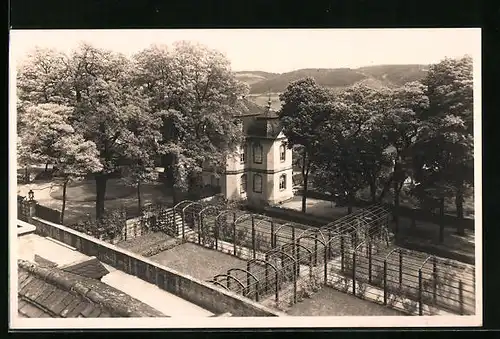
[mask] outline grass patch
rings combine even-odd
[[[214,250],[209,249],[192,243],[185,243],[171,249],[152,256],[150,259],[168,267],[202,280],[212,279],[216,275],[226,273],[229,269],[238,267],[242,268],[246,268],[246,261],[230,255]]]
[[[96,188],[95,181],[91,180],[85,180],[87,181],[76,182],[68,185],[66,197],[67,201],[80,202],[90,202],[96,200]],[[118,179],[110,179],[107,184],[106,189],[106,200],[114,200],[128,197],[135,194],[136,190],[134,187],[128,186]],[[53,199],[62,200],[63,192],[62,187],[58,187],[49,194]]]
[[[385,316],[407,315],[403,313],[375,303],[360,299],[351,295],[337,291],[329,287],[323,287],[309,298],[305,298],[303,301],[292,306],[287,313],[294,316]]]

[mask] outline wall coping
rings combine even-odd
[[[228,291],[198,279],[186,274],[182,273],[137,254],[85,234],[74,230],[68,227],[45,220],[38,217],[33,217],[32,219],[37,221],[62,230],[66,232],[109,249],[126,255],[138,261],[140,261],[156,267],[173,275],[176,275],[180,277],[212,290],[214,290],[228,297],[232,298],[256,308],[271,315],[278,316],[285,316],[285,314],[271,309],[249,299],[244,298],[234,292]]]

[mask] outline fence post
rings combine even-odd
[[[183,209],[181,213],[182,229],[182,239],[185,240],[185,212]]]
[[[403,273],[402,269],[403,259],[403,255],[401,251],[399,251],[399,286],[400,290],[402,286],[402,281]]]
[[[244,294],[249,294],[250,292],[251,279],[250,272],[250,263],[248,260],[247,262],[246,268],[247,272],[247,276],[246,293]]]
[[[318,234],[319,233],[315,232],[315,242],[314,246],[315,250],[314,265],[315,266],[317,266],[318,262]]]
[[[275,246],[274,231],[274,223],[275,222],[271,221],[271,247],[273,250]]]
[[[293,274],[293,300],[295,304],[297,301],[297,278],[296,274]],[[296,267],[297,266],[297,262],[295,262],[292,264]],[[297,270],[295,269],[294,269],[295,271]]]
[[[311,252],[309,255],[309,277],[312,281],[313,273],[313,257]]]
[[[368,250],[368,256],[369,260],[368,265],[368,280],[370,284],[372,281],[372,243],[371,241],[367,244],[369,245]]]
[[[202,215],[198,215],[198,244],[201,244],[201,235],[203,223],[203,217]]]
[[[460,315],[464,315],[464,308],[463,291],[463,283],[461,279],[459,281],[458,287],[459,291],[459,299],[460,311]]]
[[[265,289],[265,294],[267,294],[269,290],[269,272],[268,274],[269,269],[269,265],[266,264],[265,267],[265,284],[264,291]],[[266,256],[267,258],[267,255]]]
[[[328,254],[326,246],[324,246],[324,284],[326,285],[328,282]]]
[[[437,300],[437,261],[436,257],[433,257],[433,301],[434,305],[436,304]]]
[[[237,222],[233,221],[233,249],[233,253],[236,257],[237,248],[236,243],[236,223]]]
[[[331,236],[331,231],[329,228],[328,235],[328,257],[329,259],[332,258],[332,245],[331,241],[332,235]]]
[[[356,294],[356,278],[355,280],[356,272],[356,252],[354,249],[353,254],[353,260],[352,265],[353,263],[352,270],[352,281],[353,285],[352,289],[354,297]]]
[[[258,279],[256,282],[256,289],[255,293],[256,301],[259,302],[259,284],[260,286]]]
[[[218,250],[218,246],[219,230],[219,223],[216,216],[214,223],[214,229],[215,245],[215,249]]]
[[[383,284],[384,290],[384,305],[387,305],[387,260],[385,260],[384,263],[384,286]]]
[[[251,228],[252,236],[252,241],[253,259],[257,258],[256,257],[256,251],[255,234],[255,219],[253,213],[252,215],[251,222],[252,230]]]
[[[341,235],[341,244],[340,248],[341,252],[341,270],[343,273],[344,269],[344,237],[345,236]]]
[[[418,274],[418,278],[419,290],[418,299],[419,315],[422,316],[423,314],[423,303],[422,299],[423,295],[422,290],[422,271],[420,268]]]
[[[297,264],[297,276],[301,275],[300,274],[300,242],[300,238],[296,240],[297,244],[296,260]]]
[[[296,258],[297,248],[295,232],[295,227],[292,227],[292,245],[293,243],[292,250],[292,255],[295,260]],[[298,275],[298,272],[297,265],[294,265],[294,274],[297,275]]]

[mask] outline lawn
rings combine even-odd
[[[146,256],[150,256],[149,253],[154,253],[154,249],[160,250],[162,249],[171,248],[178,245],[180,240],[169,236],[162,232],[153,232],[124,241],[118,243],[117,246],[138,254]]]
[[[201,280],[211,280],[215,275],[224,274],[231,268],[246,268],[246,261],[225,253],[210,249],[191,243],[184,243],[173,248],[150,257],[150,259],[180,272]]]
[[[68,197],[66,205],[64,224],[70,225],[75,223],[83,218],[95,217],[95,201],[92,195],[95,190],[95,184],[91,181],[87,181],[71,186],[68,190]],[[57,183],[49,181],[37,181],[30,184],[18,184],[16,193],[26,197],[29,190],[33,190],[35,199],[41,205],[60,211],[62,207],[61,192],[61,188]],[[125,185],[118,179],[112,179],[108,182],[106,194],[105,208],[110,210],[123,207],[129,210],[137,209],[137,197],[134,189]],[[150,202],[161,202],[167,204],[171,204],[172,198],[163,194],[160,183],[143,184],[141,188],[141,194],[142,204]],[[84,198],[79,197],[82,193]]]
[[[348,294],[337,291],[329,287],[323,287],[316,293],[291,307],[287,312],[289,315],[296,316],[399,316],[406,314],[390,308],[379,305],[373,302],[367,301]]]

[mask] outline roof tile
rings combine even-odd
[[[49,305],[49,309],[52,311],[56,314],[60,314],[60,313],[67,305],[67,300],[65,304],[65,300],[69,299],[67,298],[72,296],[70,294],[69,292],[68,292],[62,292],[58,297],[53,303],[52,305]]]
[[[85,308],[80,312],[81,315],[85,317],[88,317],[90,313],[94,310],[95,306],[93,303],[89,302],[87,302],[87,304]]]
[[[29,303],[26,303],[23,307],[19,309],[19,312],[30,318],[35,318],[40,317],[41,313],[46,313],[41,309]]]
[[[71,317],[74,312],[76,316],[79,312],[78,307],[85,304],[85,302],[81,300],[78,296],[72,295],[71,295],[73,298],[59,314],[63,317]]]
[[[98,316],[102,313],[102,309],[96,305],[94,306],[97,306],[93,308],[93,310],[89,313],[87,317],[90,318],[100,317]]]
[[[82,311],[86,309],[88,306],[89,302],[82,300],[80,300],[78,304],[72,309],[70,310],[66,316],[67,317],[69,318],[76,317],[80,316]],[[69,306],[68,309],[70,308]]]
[[[34,279],[30,284],[26,285],[24,289],[21,292],[24,297],[28,299],[33,300],[37,298],[39,296],[45,293],[50,286],[51,285],[42,280],[38,279]]]
[[[52,285],[49,285],[49,286],[45,292],[46,293],[42,294],[35,299],[32,301],[34,301],[39,304],[44,304],[45,300],[46,300],[51,297],[51,296],[53,293],[57,293],[58,288]]]
[[[18,295],[22,297],[36,308],[40,308],[50,316],[59,317],[76,317],[80,314],[85,317],[107,317],[118,316],[123,317],[166,316],[152,307],[98,280],[64,271],[59,268],[44,267],[21,260],[19,260],[19,274],[25,279],[18,284],[23,288],[19,288]],[[89,266],[98,268],[96,260]],[[27,277],[23,272],[30,273]],[[20,306],[26,306],[23,301]]]

